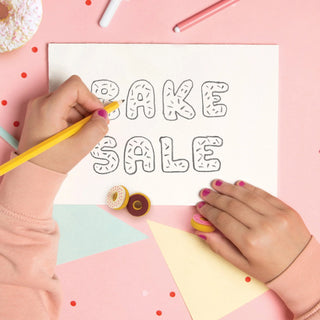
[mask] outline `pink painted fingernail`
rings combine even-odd
[[[239,184],[239,186],[244,186],[246,184],[242,181],[240,181]]]
[[[202,191],[202,196],[204,196],[204,197],[210,194],[211,190],[207,188]]]
[[[216,186],[221,186],[223,182],[221,180],[217,180],[215,183]]]
[[[203,207],[206,203],[203,201],[202,201],[198,203],[197,206],[199,209]]]
[[[105,119],[107,119],[108,115],[107,111],[105,109],[101,109],[98,111],[98,115],[104,118]]]
[[[202,239],[205,240],[207,240],[207,237],[201,234],[198,234],[197,236]]]

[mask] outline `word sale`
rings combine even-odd
[[[134,136],[128,140],[124,148],[124,170],[127,174],[132,175],[136,173],[138,169],[138,163],[140,163],[141,170],[145,172],[153,172],[155,169],[155,154],[153,146],[150,140],[142,136]],[[212,172],[220,170],[221,164],[220,160],[214,157],[214,149],[223,145],[223,139],[217,136],[198,136],[193,139],[192,144],[192,154],[193,170],[200,172]],[[94,171],[99,174],[108,174],[117,170],[119,166],[120,161],[118,153],[116,149],[117,145],[115,138],[106,135],[90,154],[96,161],[93,166]],[[180,173],[188,171],[190,166],[189,161],[185,159],[174,159],[174,146],[173,139],[167,136],[163,136],[159,138],[161,153],[161,170],[165,173]]]
[[[162,111],[164,119],[171,121],[177,120],[178,116],[189,120],[194,118],[196,113],[193,107],[186,100],[193,87],[193,81],[189,79],[182,82],[176,91],[173,80],[168,80],[163,84],[162,93]],[[144,113],[145,117],[150,119],[154,117],[156,112],[155,101],[155,91],[153,86],[148,80],[136,80],[130,87],[127,94],[126,105],[126,117],[131,120],[137,119],[138,115],[138,108],[142,108]],[[226,82],[206,81],[201,85],[202,109],[202,113],[204,117],[225,117],[227,110],[227,105],[220,103],[221,99],[220,94],[229,91],[229,86]],[[91,85],[91,90],[104,104],[115,99],[119,93],[119,86],[114,82],[110,80],[94,80]],[[110,114],[110,119],[113,120],[119,117],[120,113],[119,108]]]

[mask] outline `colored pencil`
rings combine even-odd
[[[222,0],[193,15],[190,17],[180,22],[173,28],[174,32],[180,32],[185,30],[211,16],[228,7],[234,4],[240,0]]]

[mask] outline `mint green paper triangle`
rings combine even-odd
[[[18,147],[18,142],[19,144],[18,140],[17,140],[3,128],[0,125],[0,137],[1,137],[9,144],[15,149],[19,148]]]
[[[58,223],[60,231],[60,238],[57,264],[62,264],[105,251],[135,242],[146,239],[146,235],[135,229],[97,206],[91,205],[55,205],[53,211],[53,217]],[[118,213],[123,215],[123,212]]]

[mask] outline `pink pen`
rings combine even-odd
[[[183,31],[192,26],[211,16],[224,9],[234,4],[240,0],[222,0],[218,2],[199,12],[186,19],[181,22],[178,23],[173,29],[174,32],[179,32]]]

